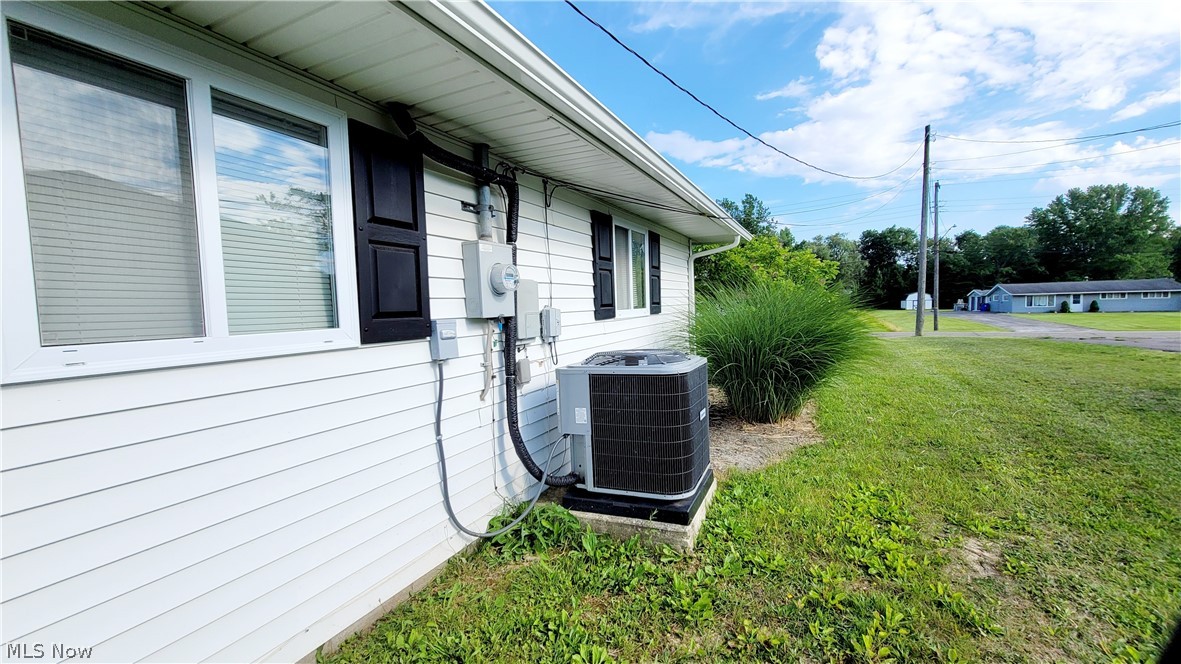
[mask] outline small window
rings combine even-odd
[[[1127,295],[1126,291],[1121,293],[1100,293],[1100,299],[1127,299]]]
[[[1081,294],[1073,294],[1071,297],[1072,304],[1076,305],[1080,305],[1082,300]]]
[[[617,224],[614,229],[615,259],[615,285],[617,310],[621,311],[646,309],[647,305],[648,262],[647,257],[647,233]]]
[[[1142,292],[1142,298],[1147,299],[1164,299],[1169,297],[1169,292]]]

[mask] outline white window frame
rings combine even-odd
[[[1053,306],[1053,296],[1047,295],[1026,295],[1026,307],[1033,307],[1037,308]],[[1040,298],[1042,303],[1038,303]]]
[[[347,115],[343,112],[174,47],[141,34],[61,6],[6,3],[2,6],[3,28],[0,32],[0,123],[4,129],[0,160],[4,173],[0,256],[4,264],[2,321],[3,343],[0,382],[12,383],[168,367],[356,347],[360,346],[348,157]],[[202,284],[205,337],[41,347],[29,230],[7,23],[9,18],[172,74],[186,80]],[[229,336],[226,304],[210,87],[322,124],[328,128],[329,180],[333,224],[334,290],[337,328]]]
[[[649,254],[651,249],[648,237],[648,229],[636,224],[618,219],[613,217],[612,242],[615,243],[615,228],[626,228],[631,233],[637,233],[643,238],[645,258],[643,266],[645,285],[645,306],[641,308],[623,308],[618,296],[619,282],[620,277],[618,267],[616,263],[615,286],[617,290],[616,317],[621,318],[637,317],[648,315],[651,301],[651,287],[650,268],[651,258]],[[632,270],[628,269],[624,277],[627,281],[627,287],[625,291],[628,295],[629,303],[633,291]],[[629,268],[630,264],[630,234],[629,236]]]
[[[1155,291],[1153,292],[1144,292],[1140,294],[1143,299],[1166,299],[1170,297],[1170,293],[1166,291]]]
[[[1127,299],[1127,292],[1112,292],[1108,293],[1106,292],[1099,294],[1101,300],[1111,299],[1116,300],[1122,300]]]

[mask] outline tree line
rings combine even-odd
[[[971,230],[940,240],[941,282],[939,307],[949,308],[974,288],[988,288],[998,283],[1154,278],[1172,275],[1181,280],[1181,231],[1168,216],[1169,201],[1157,189],[1115,184],[1071,189],[1043,207],[1034,207],[1020,226],[999,226],[983,234]],[[765,203],[748,193],[740,203],[723,198],[717,202],[755,237],[738,248],[702,259],[697,269],[699,288],[769,279],[816,281],[855,293],[868,307],[891,308],[917,288],[918,236],[913,228],[894,226],[880,230],[865,230],[857,240],[838,233],[797,242],[788,228],[779,228]],[[929,238],[928,250],[933,253],[935,238]]]

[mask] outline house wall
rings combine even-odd
[[[1081,305],[1075,305],[1078,310],[1084,312],[1088,311],[1092,300],[1098,300],[1101,312],[1181,311],[1181,292],[1172,292],[1168,298],[1143,298],[1141,292],[1128,292],[1126,299],[1102,299],[1099,293],[1083,293]],[[1053,295],[1051,306],[1026,306],[1026,295],[1013,296],[1009,303],[999,303],[1011,305],[1010,311],[1014,313],[1048,313],[1057,312],[1063,301],[1070,302],[1072,295]],[[1001,311],[994,306],[992,311]]]
[[[449,523],[442,506],[432,427],[436,388],[426,339],[345,350],[6,386],[0,390],[3,401],[3,592],[0,613],[3,641],[94,647],[94,661],[298,660],[468,545]],[[662,345],[688,308],[688,239],[661,229],[663,314],[594,321],[588,208],[610,210],[622,222],[646,223],[564,189],[555,196],[546,226],[539,181],[524,178],[518,258],[523,278],[538,280],[541,302],[561,308],[563,327],[557,348],[562,364],[577,361],[597,350]],[[460,358],[447,362],[443,427],[454,503],[462,521],[478,528],[529,484],[505,432],[501,383],[482,400],[484,321],[460,320]],[[464,319],[460,242],[476,238],[474,215],[460,211],[460,201],[475,199],[471,182],[431,169],[425,178],[432,317]],[[540,464],[558,439],[554,367],[536,340],[526,350],[534,372],[521,397],[521,431]]]
[[[998,290],[989,294],[985,297],[985,301],[989,306],[989,312],[994,313],[1009,313],[1013,312],[1014,302],[1014,297],[1010,295],[1008,300],[1003,299],[1007,294]]]

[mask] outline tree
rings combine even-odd
[[[1042,272],[1038,258],[1038,247],[1035,236],[1029,228],[1006,226],[1002,225],[991,230],[983,237],[985,258],[988,269],[988,285],[1003,282],[1025,282],[1039,280]]]
[[[858,291],[866,270],[866,261],[861,257],[858,244],[843,234],[833,234],[826,237],[818,235],[809,241],[802,243],[802,247],[811,251],[823,260],[835,261],[839,267],[836,280],[847,293],[854,293]]]
[[[1181,227],[1174,227],[1172,234],[1172,251],[1171,270],[1174,279],[1181,281]]]
[[[839,267],[836,262],[822,260],[809,250],[796,250],[783,246],[774,235],[756,235],[753,239],[734,249],[701,259],[696,269],[695,280],[699,289],[707,290],[715,286],[738,286],[765,281],[788,281],[794,283],[812,282],[827,285],[836,277]]]
[[[859,252],[866,264],[858,291],[868,304],[883,308],[895,307],[907,295],[915,290],[917,283],[917,264],[918,242],[917,234],[913,229],[893,226],[883,230],[867,230],[862,233],[858,244]]]
[[[721,199],[716,201],[732,218],[753,235],[774,234],[774,221],[767,206],[757,197],[751,194],[747,193],[740,204],[726,198]]]
[[[1084,190],[1076,188],[1056,197],[1046,208],[1034,208],[1026,218],[1027,226],[1033,233],[1039,262],[1046,272],[1062,280],[1150,278],[1167,274],[1170,263],[1170,239],[1174,226],[1167,213],[1170,203],[1157,189],[1119,185],[1094,185]]]

